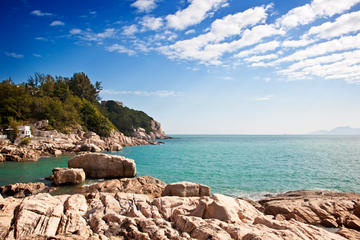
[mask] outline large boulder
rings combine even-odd
[[[165,183],[160,180],[150,176],[140,176],[142,177],[129,178],[117,179],[109,180],[83,187],[82,192],[90,193],[103,192],[110,192],[114,193],[119,192],[131,193],[142,194],[150,195],[154,197],[160,197],[166,185]]]
[[[34,183],[30,182],[31,183],[19,183],[2,186],[0,188],[0,193],[4,196],[13,196],[19,198],[36,194],[41,192],[45,192],[48,191],[48,187],[43,183],[42,182],[38,182]]]
[[[75,156],[68,161],[68,166],[71,168],[83,168],[85,172],[87,177],[94,178],[113,178],[132,177],[136,177],[136,166],[134,160],[126,158],[122,156],[118,156],[99,153],[88,153]]]
[[[79,184],[85,181],[85,173],[83,169],[79,168],[54,168],[52,172],[53,172],[53,182],[55,185],[70,184]]]
[[[169,184],[166,186],[162,194],[164,196],[175,196],[185,197],[206,196],[210,196],[210,188],[207,186],[195,183],[185,181]]]

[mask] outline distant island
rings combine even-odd
[[[324,130],[316,131],[309,134],[311,135],[360,135],[360,128],[352,128],[348,126],[344,126],[342,127],[338,127],[331,130]]]

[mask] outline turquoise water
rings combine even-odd
[[[168,183],[186,180],[209,185],[214,192],[237,196],[255,196],[259,194],[281,192],[290,190],[307,189],[326,189],[334,191],[355,192],[360,192],[360,136],[271,136],[217,135],[213,136],[205,135],[182,135],[170,140],[165,140],[165,144],[133,147],[128,147],[118,154],[134,159],[137,165],[138,175],[150,175],[158,178]],[[65,167],[68,157],[53,159],[43,159],[35,163],[8,163],[0,164],[0,185],[22,181],[38,181],[39,177],[49,176],[53,167]]]

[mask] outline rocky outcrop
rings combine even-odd
[[[323,229],[293,220],[285,221],[274,220],[264,215],[247,202],[242,200],[215,194],[211,197],[161,197],[153,199],[145,195],[117,192],[119,193],[91,193],[84,196],[80,194],[53,196],[46,194],[40,194],[24,198],[21,202],[13,198],[4,199],[1,203],[2,207],[0,211],[0,227],[1,237],[5,239],[41,239],[46,236],[58,239],[203,239],[268,239],[272,240],[281,239],[295,240],[304,239],[344,240],[345,238],[340,235],[326,231]]]
[[[53,174],[52,178],[54,185],[73,184],[79,184],[85,181],[85,173],[83,169],[79,168],[55,168],[52,170]]]
[[[158,122],[154,120],[152,120],[151,123],[150,132],[149,130],[148,134],[144,128],[138,128],[133,130],[132,136],[139,139],[150,140],[163,139],[167,139],[169,138],[161,128],[161,124]]]
[[[5,161],[37,161],[40,156],[58,156],[64,153],[85,152],[121,151],[123,146],[131,146],[146,145],[151,144],[153,145],[161,143],[154,141],[156,137],[162,138],[160,132],[149,138],[143,138],[129,137],[118,131],[112,130],[109,137],[101,137],[93,132],[84,132],[80,126],[70,131],[68,134],[61,133],[55,130],[48,130],[48,120],[44,120],[35,123],[32,125],[33,133],[33,137],[28,145],[20,145],[20,138],[13,145],[8,141],[2,141],[0,145],[0,162]]]
[[[153,197],[160,197],[166,185],[165,183],[160,180],[150,176],[142,176],[140,177],[130,178],[126,178],[110,180],[83,187],[82,190],[83,193],[89,193],[108,192],[112,193],[121,192],[141,194],[149,195]]]
[[[41,192],[45,192],[48,191],[48,187],[43,183],[39,182],[34,183],[30,182],[31,183],[19,183],[2,186],[0,188],[0,194],[5,197],[12,196],[19,198],[36,194]]]
[[[136,177],[136,166],[134,160],[126,158],[122,156],[109,155],[105,154],[97,153],[91,154],[83,154],[75,156],[68,161],[68,166],[71,168],[80,168],[84,169],[87,177],[94,178],[113,178],[132,177]]]
[[[195,183],[183,181],[184,182],[180,182],[169,184],[166,186],[162,194],[162,196],[172,196],[189,197],[210,196],[210,188],[207,186]]]
[[[24,146],[20,147],[14,146],[2,146],[4,147],[0,147],[0,155],[2,155],[1,159],[2,158],[8,161],[13,161],[17,162],[24,161],[36,161],[39,159],[41,152],[37,150],[30,147],[26,147]]]
[[[337,193],[325,191],[292,191],[284,194],[271,197],[258,201],[262,206],[262,211],[267,215],[271,215],[280,220],[288,220],[293,219],[305,223],[315,225],[319,225],[333,228],[344,227],[360,231],[360,194],[350,193]]]

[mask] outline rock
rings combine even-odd
[[[344,237],[349,240],[359,240],[360,238],[360,232],[358,231],[346,228],[342,227],[344,228],[342,228],[336,232],[338,234]]]
[[[3,155],[4,156],[6,161],[13,161],[17,162],[24,161],[36,161],[39,159],[40,155],[41,152],[37,150],[25,147],[6,146],[1,149],[0,150],[0,151]]]
[[[0,162],[4,162],[6,160],[3,154],[0,154]]]
[[[83,154],[75,156],[68,161],[69,168],[83,168],[85,172],[87,177],[94,178],[111,178],[132,177],[136,177],[136,166],[134,160],[119,156],[97,153],[89,154]]]
[[[40,194],[28,197],[22,200],[11,198],[4,199],[0,212],[0,234],[8,239],[127,239],[238,239],[296,240],[301,239],[310,240],[344,240],[345,238],[338,234],[332,233],[320,228],[295,221],[278,221],[265,216],[251,205],[245,201],[215,194],[211,197],[182,197],[172,196],[160,197],[153,199],[144,195],[129,193],[89,193],[84,196],[80,194],[52,196],[48,194]],[[221,207],[209,210],[214,202]],[[204,209],[204,216],[198,215],[200,208]]]
[[[173,183],[166,186],[162,195],[165,196],[176,196],[185,197],[204,196],[210,196],[210,188],[207,186],[195,183],[189,182],[184,181],[184,182]]]
[[[88,143],[80,145],[77,149],[77,151],[92,152],[100,152],[102,151],[101,148],[100,148],[94,144]]]
[[[34,127],[37,129],[44,129],[46,130],[48,128],[49,122],[48,120],[42,120],[38,121],[34,123]]]
[[[119,144],[112,144],[110,145],[108,150],[111,152],[116,151],[121,151],[122,150],[122,146]]]
[[[2,186],[0,188],[0,193],[4,196],[13,196],[19,198],[24,198],[22,197],[33,195],[41,192],[45,192],[49,189],[48,188],[44,183],[40,182],[33,183],[32,182],[28,183],[19,183]]]
[[[61,150],[56,149],[54,150],[53,151],[53,155],[56,157],[62,155],[62,154]]]
[[[83,169],[79,168],[55,168],[52,170],[53,174],[53,179],[52,177],[53,182],[55,185],[72,184],[79,184],[85,181],[85,173]]]
[[[321,225],[325,227],[330,227],[335,228],[344,226],[350,228],[359,229],[360,218],[355,214],[356,210],[356,207],[360,205],[360,194],[350,193],[334,193],[326,191],[294,191],[272,197],[271,197],[258,201],[264,207],[264,214],[269,215],[273,215],[275,218],[287,220],[294,219],[300,222],[316,225]]]
[[[119,192],[132,193],[150,195],[154,197],[160,197],[166,185],[165,183],[158,179],[154,178],[150,176],[141,176],[141,177],[117,179],[113,180],[109,180],[91,185],[90,186],[86,186],[82,188],[83,192],[88,192],[86,193],[95,192],[110,192],[114,193]]]

